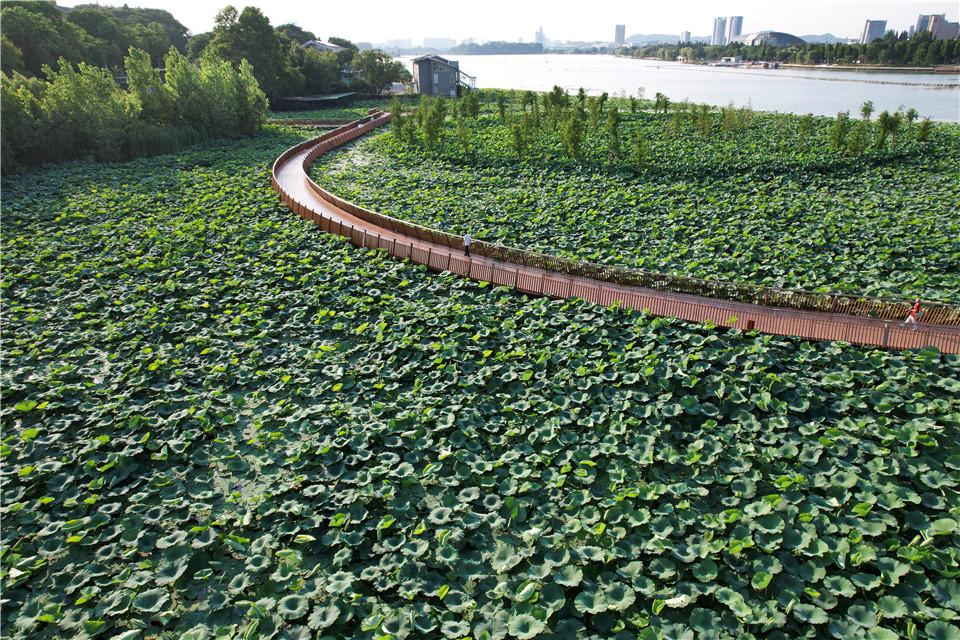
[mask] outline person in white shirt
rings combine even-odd
[[[470,257],[470,252],[471,238],[469,234],[465,234],[463,239],[464,251],[466,257]]]

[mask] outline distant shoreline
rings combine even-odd
[[[891,66],[869,65],[823,65],[792,63],[786,63],[780,62],[779,69],[789,69],[827,71],[852,71],[914,73],[937,74],[960,74],[960,65],[941,65],[932,67],[920,66]],[[673,63],[694,66],[712,66],[706,61],[692,61],[688,62],[666,61],[651,57],[635,58],[631,56],[613,55],[627,59],[634,59],[660,63]],[[723,67],[726,68],[758,68],[762,61],[752,65],[753,61],[744,61],[742,67],[735,66]]]
[[[809,70],[865,71],[902,72],[935,73],[956,73],[960,74],[960,66],[956,65],[943,65],[931,67],[901,66],[857,65],[817,65],[794,63],[781,63],[781,68],[791,68]]]

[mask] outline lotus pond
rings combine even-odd
[[[216,144],[123,165],[72,164],[16,176],[3,182],[2,491],[0,566],[4,638],[209,638],[530,639],[960,638],[960,358],[929,350],[895,353],[722,330],[577,302],[540,300],[388,260],[324,235],[285,210],[269,188],[269,164],[302,133],[274,126],[255,139]]]
[[[902,125],[895,146],[851,155],[830,149],[831,118],[812,118],[810,133],[803,132],[802,117],[741,111],[739,124],[729,130],[722,114],[714,110],[705,129],[673,114],[630,113],[625,102],[614,99],[623,114],[619,130],[621,158],[612,160],[603,117],[585,132],[579,159],[565,158],[559,133],[542,123],[526,142],[520,162],[511,143],[511,128],[530,116],[518,111],[504,122],[489,104],[477,119],[448,120],[433,153],[425,151],[422,132],[414,144],[400,143],[388,129],[356,145],[349,153],[327,154],[314,167],[314,177],[340,196],[380,212],[442,230],[563,257],[644,269],[649,271],[792,288],[957,302],[960,274],[960,125],[935,123],[927,143],[912,140],[919,124]],[[642,139],[644,160],[637,165],[636,142]],[[874,127],[864,141],[872,146],[877,135]]]

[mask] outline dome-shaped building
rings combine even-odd
[[[759,45],[782,46],[802,45],[807,43],[800,38],[793,35],[781,32],[771,31],[761,31],[733,37],[730,42],[739,42],[748,46]]]

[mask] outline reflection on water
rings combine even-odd
[[[874,103],[875,115],[884,110],[893,111],[901,106],[918,109],[920,116],[943,121],[960,122],[960,74],[942,74],[907,72],[839,71],[824,69],[785,69],[773,70],[722,68],[621,58],[612,56],[547,54],[506,56],[448,56],[459,61],[464,72],[477,77],[477,87],[548,91],[556,84],[574,93],[581,85],[589,94],[636,95],[642,86],[648,99],[660,91],[672,100],[724,105],[732,101],[737,106],[749,105],[758,110],[834,116],[840,110],[859,116],[860,105],[868,99]]]

